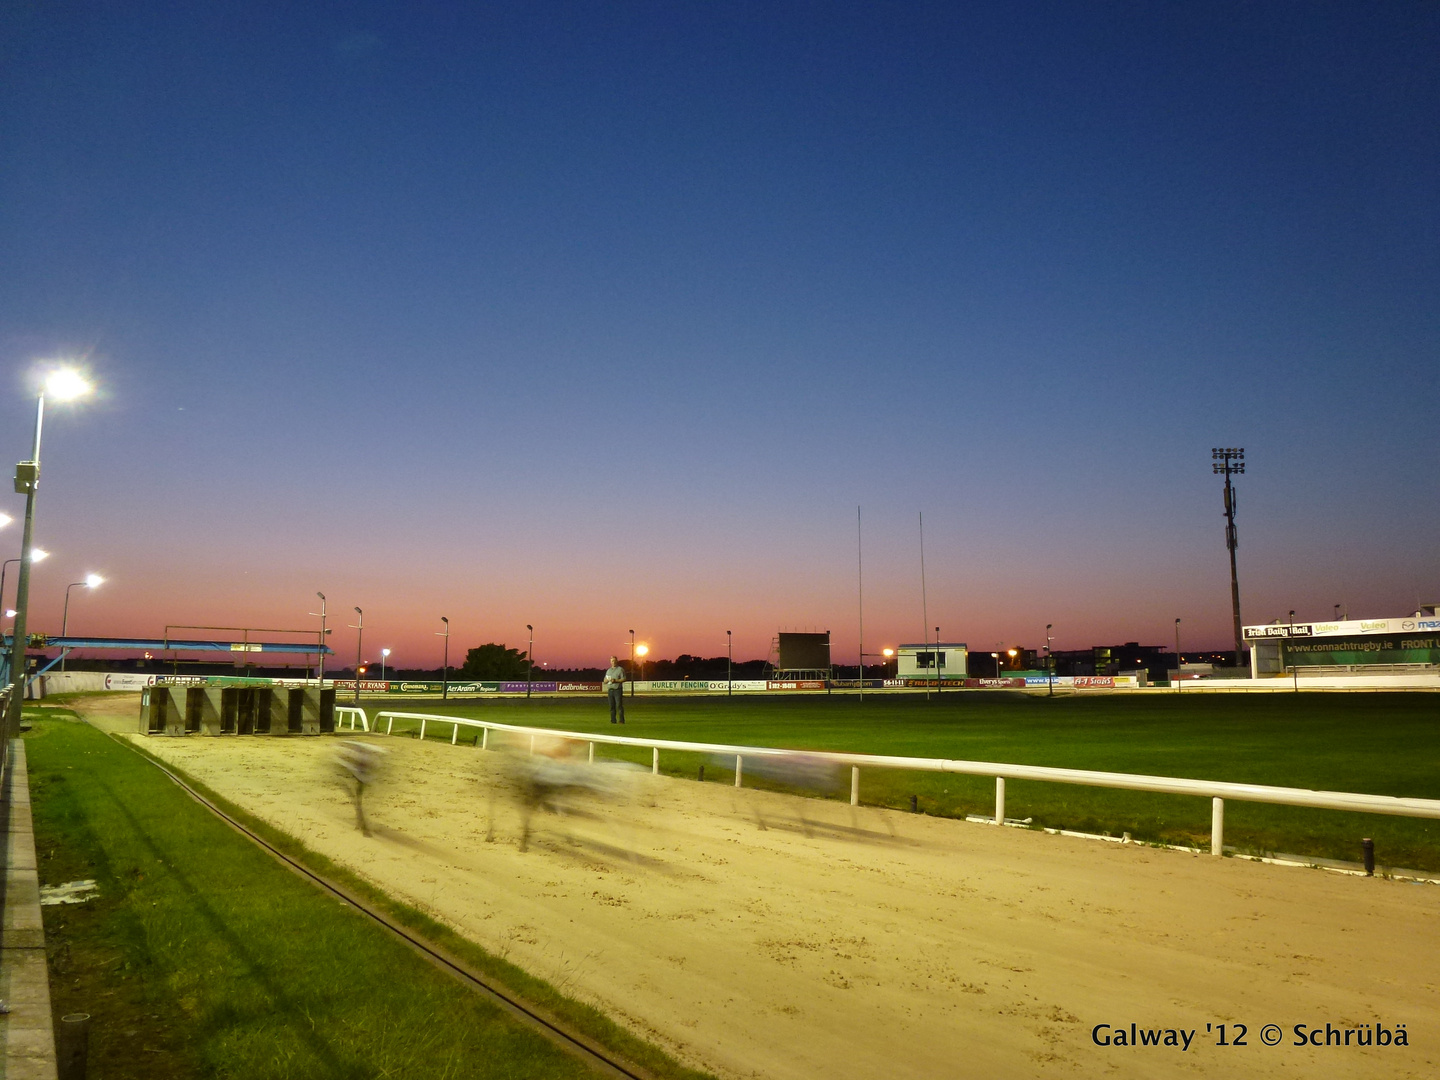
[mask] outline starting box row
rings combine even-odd
[[[330,687],[172,687],[154,686],[142,692],[139,726],[140,733],[155,735],[184,735],[190,733],[210,735],[314,735],[334,732],[335,689]]]

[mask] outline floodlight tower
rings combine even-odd
[[[1224,513],[1227,520],[1226,541],[1230,559],[1232,604],[1236,665],[1240,665],[1243,646],[1236,555],[1238,542],[1235,524],[1236,498],[1231,476],[1245,473],[1244,448],[1212,448],[1212,473],[1225,476],[1224,499]]]

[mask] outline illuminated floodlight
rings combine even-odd
[[[32,548],[30,555],[30,561],[32,564],[40,562],[49,557],[50,552],[37,548]]]
[[[13,518],[6,514],[0,513],[0,528],[5,527],[13,521]]]
[[[637,657],[643,657],[647,655],[649,651],[648,645],[642,643],[635,646],[635,652]]]
[[[55,401],[70,401],[86,396],[93,391],[93,384],[74,368],[59,368],[49,373],[44,379],[44,394]]]
[[[5,618],[12,618],[18,613],[13,609],[6,609],[5,614]]]
[[[84,583],[89,588],[96,588],[106,580],[100,575],[91,573],[85,578]]]
[[[888,658],[892,658],[895,654],[895,650],[889,647],[882,649],[882,655]]]

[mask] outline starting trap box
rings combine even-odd
[[[313,735],[334,733],[335,688],[329,687],[178,687],[159,686],[147,688],[142,695],[138,728],[142,734],[180,736],[195,733],[206,735]]]

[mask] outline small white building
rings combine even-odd
[[[897,678],[926,680],[941,679],[950,680],[965,679],[968,674],[968,646],[964,643],[901,644],[896,649]]]

